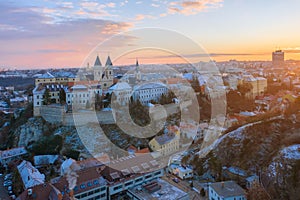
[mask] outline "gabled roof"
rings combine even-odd
[[[94,66],[102,66],[99,56],[97,55]]]
[[[113,65],[111,60],[110,56],[108,56],[105,66],[112,66]]]

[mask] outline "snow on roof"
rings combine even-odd
[[[56,78],[49,72],[47,72],[38,77],[39,78]]]
[[[282,153],[284,157],[290,159],[295,159],[300,160],[300,144],[296,144],[288,147],[283,148],[280,152],[281,152],[281,155]]]
[[[112,89],[112,91],[117,90],[131,90],[131,86],[126,82],[119,82],[115,84],[109,88],[110,92]]]
[[[71,87],[73,90],[86,90],[87,88],[87,86],[83,85],[75,85]]]
[[[164,84],[159,82],[152,82],[148,83],[145,83],[141,85],[137,85],[135,88],[135,90],[151,89],[155,88],[159,88],[163,87],[166,88],[168,87]]]
[[[0,159],[5,159],[16,156],[22,155],[27,153],[26,149],[23,147],[17,147],[19,148],[15,148],[3,151],[0,152]]]
[[[54,162],[58,159],[58,155],[37,155],[39,156],[34,156],[34,165],[36,166],[43,165],[54,164]]]
[[[37,185],[43,184],[45,181],[45,175],[40,173],[35,167],[33,167],[31,163],[27,161],[21,161],[23,162],[19,165],[17,167],[23,182],[24,186],[26,189],[34,186]]]

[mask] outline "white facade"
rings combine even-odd
[[[143,105],[150,103],[151,101],[155,101],[158,102],[163,94],[166,95],[168,94],[168,89],[166,85],[158,82],[154,82],[156,83],[146,83],[139,85],[134,88],[133,95],[134,100],[139,100]]]
[[[132,89],[130,85],[126,82],[119,82],[117,83],[111,87],[110,87],[108,92],[111,94],[112,94],[112,99],[114,99],[114,102],[119,104],[120,105],[124,106],[125,105],[130,101],[130,98],[132,93]]]
[[[238,184],[233,181],[227,181],[225,182],[220,182],[212,183],[209,187],[209,191],[208,189],[209,195],[209,200],[246,200],[246,196],[244,191]]]
[[[97,95],[101,95],[102,94],[102,90],[100,86],[101,85],[88,85],[90,86],[84,85],[75,85],[65,90],[66,92],[66,101],[67,105],[71,106],[74,105],[74,108],[86,108],[87,104],[91,105],[94,103],[96,94]]]

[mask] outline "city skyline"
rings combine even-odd
[[[300,29],[295,26],[298,17],[297,8],[300,2],[292,0],[283,2],[275,0],[271,2],[226,0],[160,1],[156,0],[148,1],[100,1],[87,0],[83,1],[63,1],[56,3],[48,1],[1,2],[0,43],[2,45],[0,66],[14,67],[18,69],[26,68],[80,66],[85,58],[94,47],[115,34],[125,31],[132,31],[150,27],[175,31],[202,46],[204,53],[208,53],[213,60],[224,61],[232,59],[241,60],[264,60],[271,61],[273,51],[280,48],[285,52],[285,58],[299,60],[300,47],[300,41],[299,37]],[[116,65],[134,64],[137,56],[143,64],[153,63],[177,63],[181,60],[158,51],[145,51],[131,54],[127,59],[114,60]],[[131,46],[138,49],[142,42],[141,37],[129,35],[122,43],[111,44],[110,48],[97,51],[103,58],[110,54],[112,59],[116,59],[115,49]],[[193,58],[194,63],[203,59],[203,53],[182,44],[173,44],[171,38],[169,44],[180,47],[185,56]]]

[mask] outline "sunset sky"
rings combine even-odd
[[[269,0],[265,1],[259,0],[142,0],[135,1],[127,0],[118,1],[108,0],[76,0],[56,1],[44,0],[16,1],[0,1],[0,67],[23,68],[80,66],[90,54],[94,55],[99,54],[103,64],[108,54],[112,57],[116,65],[135,63],[134,59],[138,56],[141,63],[172,63],[182,61],[169,54],[179,48],[180,56],[192,58],[193,63],[202,60],[204,52],[210,54],[212,59],[222,61],[231,59],[244,60],[271,60],[271,54],[276,48],[280,48],[286,52],[286,59],[300,59],[300,29],[299,25],[300,13],[300,0]],[[136,50],[142,47],[152,46],[152,40],[158,44],[162,41],[164,49],[170,49],[170,52],[154,50]],[[108,46],[100,45],[100,49],[94,47],[115,34],[126,31],[130,31],[118,39],[111,40]],[[164,36],[141,30],[150,27],[159,28],[169,33]],[[124,59],[119,58],[121,49],[129,55]],[[191,46],[191,41],[202,47],[201,51]],[[186,40],[177,38],[176,34],[189,39]],[[174,32],[174,37],[168,37],[170,32]],[[146,36],[148,32],[150,36]]]

